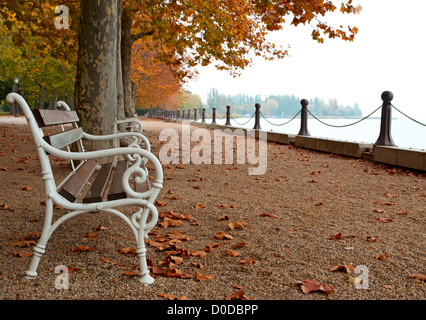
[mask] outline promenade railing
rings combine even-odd
[[[226,112],[223,116],[218,116],[216,107],[212,107],[211,120],[211,124],[217,124],[217,120],[225,120],[225,126],[232,126],[232,122],[241,127],[247,125],[254,117],[254,130],[261,130],[261,125],[260,120],[262,119],[273,126],[285,126],[300,116],[300,129],[297,135],[304,136],[310,136],[308,128],[308,115],[322,124],[330,127],[339,128],[349,127],[357,124],[369,118],[381,108],[381,113],[380,132],[378,138],[374,145],[387,146],[395,146],[391,133],[392,115],[392,109],[394,109],[407,118],[420,125],[426,127],[426,124],[408,115],[393,105],[392,101],[394,97],[392,92],[386,91],[381,94],[382,104],[367,115],[360,119],[348,124],[340,125],[329,124],[321,119],[310,111],[308,107],[309,103],[307,99],[301,99],[301,109],[292,117],[283,123],[276,123],[272,122],[263,115],[261,111],[261,105],[258,103],[255,104],[255,111],[248,119],[242,123],[237,121],[236,118],[232,118],[231,111],[231,106],[226,106]],[[185,120],[183,119],[197,121],[197,108],[194,108],[194,114],[192,119],[189,107],[185,117],[185,109],[179,110],[172,112],[168,110],[150,112],[148,116],[153,117],[166,119]],[[206,109],[202,107],[201,114],[201,122],[206,124]]]

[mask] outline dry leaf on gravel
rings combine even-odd
[[[273,214],[263,213],[261,213],[260,216],[264,217],[279,218],[279,217]]]
[[[164,298],[164,300],[188,300],[188,298],[184,295],[182,295],[178,297],[172,294],[169,294],[159,293],[158,296]]]
[[[386,254],[378,255],[373,255],[373,258],[381,260],[384,260],[388,258],[389,256],[389,254],[385,253]]]
[[[301,285],[302,292],[306,294],[315,291],[320,291],[324,292],[328,295],[331,294],[334,289],[332,286],[327,285],[319,283],[316,281],[312,279],[307,279],[300,283]]]
[[[237,229],[244,229],[247,225],[248,227],[248,224],[244,222],[238,221],[234,221],[236,222],[232,222],[228,223],[228,226],[230,230]]]
[[[13,252],[13,255],[20,258],[26,258],[32,256],[32,253],[30,252]]]
[[[415,278],[422,281],[426,281],[426,275],[420,274],[411,274],[407,276],[407,277],[411,278]]]
[[[238,252],[233,250],[227,249],[226,249],[225,253],[229,256],[234,257],[238,256],[241,254]]]
[[[215,239],[222,240],[232,240],[233,238],[233,236],[225,233],[223,232],[218,232],[214,237]]]
[[[355,271],[355,268],[351,265],[337,265],[339,266],[335,266],[331,268],[330,267],[330,271],[340,271],[340,270],[344,271],[348,273],[352,273],[350,272]]]
[[[212,279],[213,279],[214,275],[204,275],[196,271],[195,272],[195,279],[198,281],[208,281]]]
[[[378,221],[386,223],[393,222],[393,220],[389,218],[381,217],[377,218]]]
[[[246,295],[245,297],[245,292],[244,290],[240,290],[230,295],[225,298],[227,300],[249,300],[249,299]]]

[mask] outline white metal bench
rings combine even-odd
[[[78,117],[76,111],[48,110],[36,109],[32,112],[23,98],[14,92],[6,96],[9,103],[18,103],[26,118],[37,148],[46,192],[46,212],[43,230],[40,239],[35,247],[31,263],[26,273],[27,278],[33,278],[37,276],[37,269],[41,258],[45,251],[47,242],[54,231],[63,223],[73,217],[88,212],[101,211],[114,214],[123,219],[133,232],[137,245],[137,254],[139,261],[139,281],[146,285],[153,283],[154,279],[150,276],[147,266],[145,240],[148,236],[149,231],[155,227],[158,219],[158,212],[154,203],[162,187],[163,179],[163,173],[161,163],[149,150],[142,149],[137,143],[137,139],[148,140],[139,133],[129,132],[103,136],[94,136],[86,133],[77,125]],[[108,139],[117,139],[131,136],[135,138],[134,143],[125,148],[116,148],[84,152],[83,139],[101,140]],[[49,160],[51,156],[70,160],[72,165],[72,171],[65,180],[57,185]],[[53,221],[53,207],[56,204],[69,211],[69,212]],[[60,133],[46,137],[42,129],[47,127],[51,128],[59,125]],[[137,207],[137,211],[129,217],[117,209],[124,206]],[[146,167],[148,161],[155,171],[155,175],[150,181]],[[79,152],[71,152],[69,146],[73,143],[78,143]],[[97,160],[117,158],[114,163],[105,163]],[[85,195],[81,194],[83,189],[89,189]],[[90,179],[91,185],[84,188]],[[73,161],[81,161],[78,165]]]

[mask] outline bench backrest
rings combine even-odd
[[[82,187],[90,177],[94,170],[98,167],[95,160],[87,160],[84,156],[84,147],[82,141],[85,135],[82,129],[78,125],[79,118],[75,111],[70,111],[66,105],[60,106],[69,110],[50,110],[36,109],[32,112],[25,100],[18,94],[12,93],[7,96],[7,102],[12,103],[17,102],[20,106],[27,120],[31,132],[35,141],[42,169],[43,180],[45,180],[46,194],[58,193],[71,202],[75,201]],[[56,185],[52,169],[49,158],[49,152],[58,153],[53,150],[68,148],[62,151],[70,151],[70,147],[73,143],[77,143],[80,155],[74,159],[79,159],[80,163],[76,166],[71,159],[72,171],[57,187]],[[159,174],[158,180],[162,182],[162,174],[161,165],[156,158],[156,167],[160,173]],[[152,192],[153,195],[161,189],[158,183],[158,191]],[[120,178],[117,184],[122,185]],[[88,199],[89,202],[94,202],[95,200]],[[79,176],[84,174],[84,178]],[[156,157],[150,154],[150,157]]]

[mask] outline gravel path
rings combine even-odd
[[[102,213],[76,217],[63,225],[52,235],[39,267],[39,276],[30,282],[22,277],[32,258],[19,256],[21,252],[32,252],[32,247],[18,247],[19,242],[25,237],[42,230],[44,215],[44,188],[33,142],[25,123],[0,121],[0,174],[2,185],[0,193],[0,299],[151,299],[180,298],[194,300],[223,300],[230,296],[255,300],[322,300],[377,299],[422,300],[426,297],[424,280],[409,275],[425,275],[425,225],[426,175],[360,160],[271,143],[267,143],[267,171],[262,175],[248,175],[251,164],[164,164],[164,188],[159,197],[158,210],[173,215],[180,214],[177,225],[165,228],[167,219],[161,220],[149,237],[148,257],[152,263],[152,273],[157,279],[150,287],[143,287],[133,275],[138,261],[129,248],[135,245],[129,228],[115,216]],[[158,138],[162,129],[170,128],[181,134],[182,124],[142,118],[144,132],[151,142],[156,156],[167,144]],[[321,290],[304,294],[300,282],[311,279],[334,288],[329,295]],[[65,265],[70,271],[68,289],[57,289],[55,267]],[[68,169],[64,162],[52,158],[52,167],[59,176],[65,176]],[[364,270],[348,273],[343,270],[329,271],[334,267],[344,265]],[[91,249],[84,252],[72,251],[78,246],[85,246]],[[363,274],[369,282],[355,284]],[[202,129],[197,132],[213,136],[213,131]],[[62,211],[59,207],[55,212],[59,217]],[[26,186],[32,190],[22,190]]]

